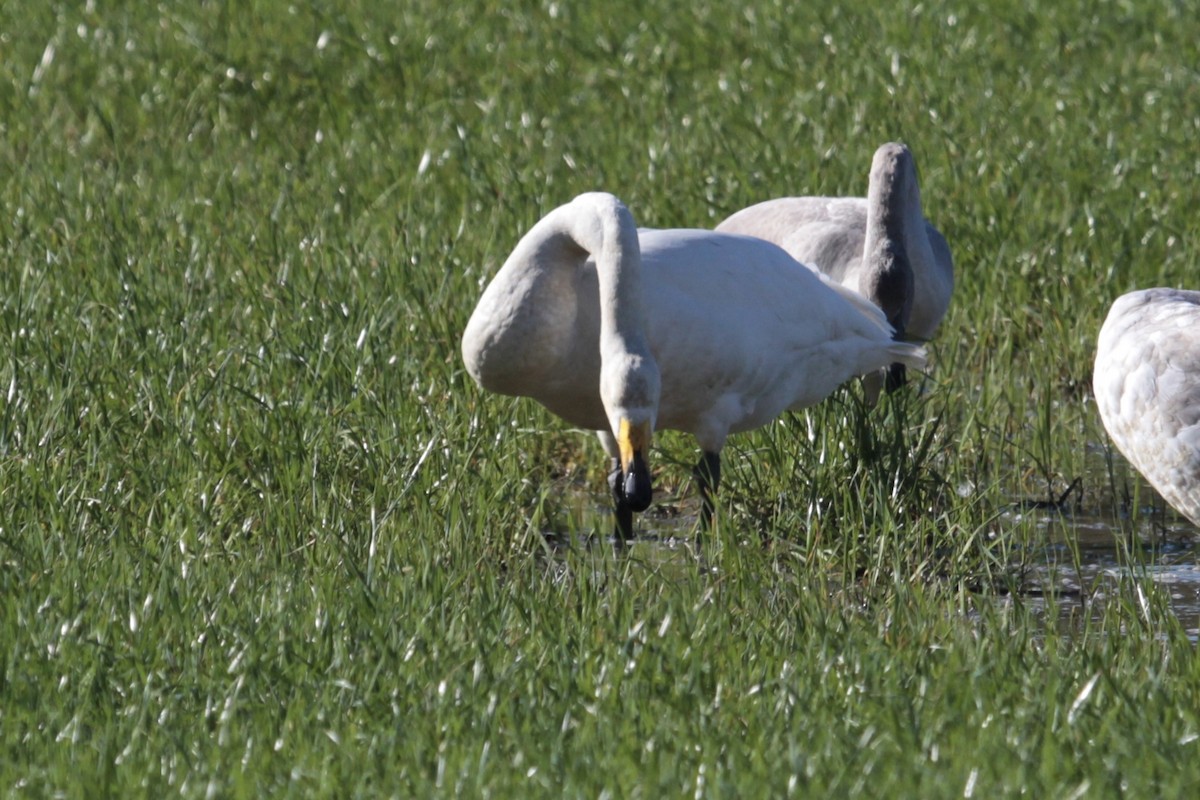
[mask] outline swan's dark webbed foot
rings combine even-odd
[[[714,502],[714,497],[720,482],[720,454],[716,452],[704,451],[694,470],[694,475],[697,481],[701,497],[701,524],[704,531],[710,530],[715,507]]]

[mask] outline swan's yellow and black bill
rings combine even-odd
[[[649,507],[652,499],[652,489],[647,454],[652,437],[651,428],[649,422],[633,423],[626,419],[620,419],[617,439],[622,475],[622,486],[626,504],[635,512],[640,512]]]

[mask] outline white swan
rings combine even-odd
[[[461,351],[469,374],[486,390],[532,398],[572,424],[597,431],[614,464],[609,483],[613,490],[618,537],[630,536],[633,512],[649,507],[651,491],[647,453],[654,429],[674,429],[692,433],[704,453],[697,467],[705,525],[712,514],[711,493],[719,486],[719,454],[729,434],[762,426],[787,409],[814,405],[848,379],[896,361],[919,367],[925,362],[920,347],[894,341],[883,315],[863,298],[816,276],[774,245],[757,239],[697,230],[637,230],[631,212],[613,195],[589,192],[547,214],[521,240],[483,294],[465,330]]]
[[[1200,527],[1200,292],[1163,288],[1155,288],[1127,293],[1115,301],[1100,331],[1093,378],[1094,393],[1102,422],[1121,453],[1140,471],[1165,500],[1194,524]]]
[[[931,339],[947,310],[954,286],[953,259],[945,238],[923,215],[915,161],[909,147],[889,142],[876,149],[872,162],[867,197],[787,197],[762,202],[733,214],[719,224],[715,230],[754,236],[778,244],[798,261],[820,271],[842,285],[858,291],[881,308],[896,331],[897,338],[922,341]],[[894,368],[889,385],[903,383],[903,368]],[[871,393],[877,394],[879,380],[868,381]]]

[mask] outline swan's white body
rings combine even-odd
[[[1167,502],[1196,525],[1200,527],[1200,292],[1158,288],[1132,292],[1116,299],[1100,332],[1092,382],[1101,420],[1116,446]]]
[[[948,308],[954,284],[953,259],[945,237],[924,217],[914,159],[906,146],[890,142],[878,148],[873,159],[867,197],[788,197],[765,201],[735,213],[719,224],[715,230],[759,237],[779,245],[796,260],[818,270],[844,286],[858,291],[880,307],[906,339],[925,340],[932,338]]]
[[[627,470],[632,452],[646,450],[652,429],[676,429],[693,434],[705,452],[716,456],[729,434],[762,426],[787,409],[814,405],[848,379],[898,361],[921,367],[924,353],[916,346],[891,341],[891,330],[880,312],[861,297],[815,275],[777,247],[760,239],[698,230],[637,230],[630,212],[612,195],[590,192],[549,213],[524,236],[482,296],[463,335],[463,357],[469,373],[484,388],[506,394],[529,396],[574,425],[598,431],[608,451]],[[631,443],[627,431],[641,432]]]

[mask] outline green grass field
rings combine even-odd
[[[1110,453],[1089,392],[1095,337],[1111,299],[1136,286],[1200,286],[1200,17],[1183,1],[801,3],[331,2],[10,2],[0,2],[0,464],[0,795],[7,797],[850,797],[1188,797],[1200,789],[1200,659],[1166,592],[1137,571],[1155,553],[1133,535],[1153,497]],[[700,557],[649,540],[627,552],[545,543],[608,532],[601,447],[530,402],[484,394],[464,375],[457,342],[478,295],[521,234],[546,211],[589,189],[615,192],[647,227],[708,227],[745,204],[784,194],[864,194],[872,150],[886,140],[905,140],[918,156],[926,210],[953,245],[959,280],[925,386],[864,411],[852,386],[815,409],[730,441],[716,532]],[[1088,512],[1116,520],[1126,576],[1064,605],[1024,591],[1028,563],[1044,559],[1045,527],[1005,511],[1015,500],[1056,495],[1081,475]],[[651,528],[694,513],[692,441],[667,432],[655,440],[661,510],[638,523]],[[1136,501],[1133,519],[1118,515],[1127,488]]]

